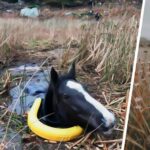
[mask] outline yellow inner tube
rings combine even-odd
[[[39,136],[45,139],[52,141],[68,141],[72,140],[76,138],[80,135],[82,134],[83,130],[80,126],[75,126],[67,128],[57,128],[49,126],[46,125],[41,122],[40,121],[37,116],[39,108],[41,104],[41,99],[39,98],[37,99],[36,99],[32,107],[28,113],[28,120],[27,120],[29,128],[33,131],[31,132],[33,132]]]

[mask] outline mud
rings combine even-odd
[[[22,143],[21,136],[20,134],[16,134],[16,132],[10,129],[9,129],[6,138],[5,135],[6,133],[4,126],[5,125],[0,125],[0,143],[3,142],[4,142],[5,145],[6,143],[6,149],[9,150],[15,150],[13,149],[18,150],[22,150],[23,146]],[[1,147],[3,145],[0,145],[0,149]],[[4,140],[4,136],[5,138]]]
[[[41,139],[36,136],[33,137],[35,138],[28,137],[30,138],[24,138],[22,135],[18,141],[19,143],[21,138],[23,141],[23,149],[67,149],[68,145],[69,145],[73,147],[72,149],[102,149],[106,147],[106,145],[102,143],[96,144],[94,144],[94,141],[99,140],[99,141],[107,139],[114,139],[118,138],[118,139],[122,137],[122,126],[120,130],[121,123],[118,128],[120,129],[114,131],[114,132],[110,137],[106,138],[98,136],[94,134],[91,139],[88,137],[83,140],[77,144],[75,143],[79,141],[74,141],[66,143],[59,143],[55,144],[49,143],[48,142]],[[79,81],[80,81],[87,84],[85,85],[88,86],[88,90],[94,98],[95,98],[99,101],[104,104],[106,104],[105,97],[107,95],[106,99],[111,100],[119,99],[123,96],[123,100],[124,101],[119,104],[121,108],[125,109],[125,102],[124,98],[126,94],[126,90],[123,92],[118,93],[117,88],[113,88],[112,85],[106,83],[102,84],[100,81],[100,77],[94,72],[90,71],[94,69],[91,69],[90,67],[85,70],[84,68],[80,69],[78,67],[78,77]],[[46,56],[51,56],[49,60],[45,66],[43,67],[49,67],[52,65],[58,69],[59,69],[61,63],[62,53],[59,49],[51,51],[47,50],[49,51],[43,50],[34,52],[34,53],[30,52],[30,57],[28,58],[22,58],[21,62],[14,62],[12,66],[10,68],[18,67],[18,66],[30,63],[35,63],[38,65],[42,62],[48,57]],[[70,9],[63,10],[63,11],[59,9],[55,10],[49,8],[43,7],[45,8],[41,8],[41,16],[37,19],[49,19],[52,26],[54,21],[55,26],[57,23],[57,28],[63,28],[67,27],[67,20],[71,18],[73,17],[67,14],[74,13],[81,13],[87,11],[88,9],[89,8]],[[12,5],[5,4],[5,7],[4,4],[2,9],[0,4],[0,16],[4,17],[5,18],[9,18],[20,17],[19,12],[22,7],[15,4],[10,4]],[[116,17],[113,20],[118,21],[120,20],[116,16],[122,12],[124,12],[123,8],[120,12],[116,9],[113,13],[108,11],[108,8],[102,9],[104,8],[100,8],[100,10],[106,17],[109,16],[109,12],[113,14],[111,15]],[[76,16],[75,19],[71,20],[73,25],[77,26],[78,25],[80,26],[85,23],[95,23],[95,20],[88,20],[87,18],[83,19],[76,19]],[[26,78],[23,78],[25,82],[26,82],[31,75],[30,72],[28,75],[25,71]],[[31,105],[33,103],[33,99],[36,97],[32,97],[32,100],[28,103],[32,103],[28,105],[29,107],[24,107],[24,109],[28,109]],[[35,80],[39,81],[39,76],[41,79],[41,73],[40,71],[36,78],[34,78]],[[24,94],[30,96],[28,91],[30,91],[27,89]],[[17,109],[22,112],[21,107],[22,106],[18,106]],[[11,89],[16,88],[16,84],[15,86],[13,80],[13,87],[11,87]],[[34,133],[28,132],[25,130],[24,132],[32,135]],[[14,91],[12,95],[13,100],[17,98],[13,98],[15,91]],[[120,115],[124,115],[124,112],[120,112],[119,116]],[[65,68],[61,68],[61,72],[65,70]],[[133,11],[129,11],[131,12],[131,14],[136,12]],[[121,119],[120,119],[122,123],[125,120]],[[20,72],[19,75],[24,76]],[[124,87],[120,87],[120,89],[124,89]],[[120,147],[120,143],[119,141],[118,147]],[[72,146],[72,145],[76,144],[78,146]],[[17,78],[17,74],[14,78],[15,79]],[[59,17],[62,19],[55,19]],[[20,90],[23,88],[19,86]],[[12,127],[13,130],[16,127]],[[43,76],[42,74],[42,78],[44,78]],[[17,97],[18,99],[18,94]]]

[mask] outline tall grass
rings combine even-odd
[[[80,28],[81,22],[77,21],[66,20],[59,18],[54,19],[45,21],[41,21],[28,19],[16,19],[18,18],[12,19],[2,19],[1,17],[0,22],[0,62],[7,63],[11,62],[18,52],[20,49],[19,53],[23,52],[22,51],[30,49],[35,50],[50,49],[50,48],[55,46],[56,45],[62,45],[66,43],[69,39],[73,39],[77,41],[81,39],[79,38],[80,32]]]
[[[130,80],[131,74],[131,67],[133,59],[136,40],[136,34],[137,36],[139,17],[134,14],[130,17],[125,9],[125,13],[120,13],[116,18],[111,16],[106,16],[98,23],[91,21],[90,26],[85,20],[85,24],[80,20],[73,21],[73,20],[67,22],[65,26],[60,25],[57,21],[49,22],[51,21],[26,20],[18,19],[8,20],[0,19],[0,33],[2,33],[0,36],[0,61],[9,63],[13,61],[15,56],[27,50],[41,50],[43,49],[52,50],[51,46],[56,45],[60,45],[61,48],[64,48],[64,52],[62,58],[58,58],[56,61],[62,65],[68,65],[68,63],[75,59],[78,63],[78,67],[80,66],[86,68],[87,72],[82,71],[78,71],[80,78],[84,78],[85,82],[89,83],[93,96],[106,105],[107,108],[113,111],[118,119],[117,124],[114,135],[113,135],[107,139],[102,136],[95,135],[90,139],[91,134],[87,135],[77,142],[73,142],[67,143],[71,149],[78,149],[82,148],[89,149],[91,146],[91,149],[120,149],[121,147],[122,135],[125,117],[126,107],[126,94],[129,87]],[[112,82],[119,84],[119,86],[112,86],[108,83]],[[100,81],[104,81],[108,82],[100,85]],[[23,54],[22,57],[26,57]],[[95,70],[93,74],[91,73]],[[8,120],[8,125],[10,123]],[[57,54],[59,55],[59,51]],[[10,59],[8,62],[8,58]],[[11,122],[11,116],[10,119]]]
[[[114,19],[110,21],[109,19],[104,20],[98,24],[89,28],[85,28],[84,31],[80,44],[79,50],[76,54],[74,59],[77,59],[80,63],[81,66],[92,65],[96,72],[102,75],[101,78],[102,81],[107,81],[108,80],[121,84],[129,81],[131,76],[131,65],[133,61],[134,52],[135,48],[136,38],[138,26],[138,19],[133,16],[129,19],[125,14],[119,21]]]
[[[143,150],[150,149],[150,84],[149,86],[150,80],[150,64],[148,63],[140,63],[140,61],[137,65],[137,70],[135,76],[134,90],[133,92],[131,108],[129,120],[128,130],[127,135],[126,150],[130,149],[135,150]]]

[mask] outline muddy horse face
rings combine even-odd
[[[59,122],[65,126],[79,125],[83,127],[84,128],[94,129],[98,129],[100,131],[104,132],[108,131],[114,127],[115,123],[115,117],[113,113],[108,110],[99,102],[90,95],[80,83],[76,80],[75,73],[75,64],[73,63],[68,72],[68,73],[62,76],[58,76],[57,72],[52,67],[50,74],[50,83],[45,100],[43,100],[42,107],[41,106],[42,116],[47,115],[53,112]],[[50,118],[47,117],[44,121],[48,122]]]

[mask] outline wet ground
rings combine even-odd
[[[13,142],[17,144],[21,142],[19,149],[82,149],[107,149],[108,147],[111,149],[114,147],[120,147],[122,141],[123,125],[125,117],[125,113],[127,100],[126,97],[128,87],[129,89],[129,84],[123,85],[119,87],[112,85],[109,83],[100,83],[100,76],[90,67],[84,68],[77,67],[77,76],[80,81],[85,84],[92,96],[102,103],[106,105],[109,109],[113,109],[118,119],[118,123],[113,133],[108,137],[103,137],[102,135],[94,134],[88,134],[83,137],[72,142],[62,143],[49,143],[49,142],[39,138],[30,131],[26,125],[26,114],[22,115],[24,117],[13,114],[10,124],[9,130],[15,130],[12,132],[8,131],[7,137],[10,138],[4,140],[4,144],[12,141],[13,137],[17,141]],[[37,19],[48,19],[49,25],[50,26],[56,25],[58,29],[62,29],[67,27],[67,21],[70,20],[73,26],[81,26],[85,24],[93,24],[97,23],[95,19],[86,17],[81,19],[77,16],[67,15],[71,12],[77,13],[87,12],[88,8],[71,9],[63,10],[64,11],[58,10],[54,11],[47,8],[41,8],[41,16]],[[54,66],[61,72],[66,71],[66,66],[63,68],[62,66],[60,67],[62,57],[62,53],[65,49],[61,47],[57,49],[55,47],[52,51],[46,50],[39,50],[30,52],[30,56],[24,57],[21,62],[18,57],[18,62],[13,62],[9,68],[10,69],[30,63],[41,64],[49,55],[50,57],[46,62],[43,69],[47,71],[50,66]],[[12,92],[11,97],[7,95],[10,93],[8,91],[0,97],[5,97],[5,100],[0,102],[0,108],[1,116],[0,125],[0,129],[3,138],[6,133],[4,128],[9,120],[10,113],[7,108],[10,106],[11,102],[13,95],[15,100],[17,98],[14,95],[15,92]],[[19,5],[11,6],[10,5],[4,8],[3,11],[0,6],[0,16],[4,18],[12,18],[19,17],[19,10],[21,9]],[[8,87],[9,91],[18,85],[19,83],[26,82],[31,75],[27,76],[26,77],[27,73],[25,71],[25,76],[21,74],[15,76],[11,75],[11,77],[6,84]],[[103,13],[105,17],[110,16],[114,17],[114,21],[119,21],[116,14],[123,12],[124,8],[120,10],[116,9],[110,13],[106,8],[100,8],[99,10]],[[132,10],[130,15],[136,13]],[[71,50],[76,51],[78,47]],[[37,77],[41,79],[41,74]],[[25,94],[29,93],[27,89]],[[4,77],[4,85],[6,80],[7,81]],[[12,8],[16,8],[13,11]],[[136,16],[138,16],[138,12]],[[32,100],[34,99],[32,96]],[[43,72],[42,77],[43,79]],[[23,54],[26,55],[26,53]],[[19,111],[20,112],[19,105]]]
[[[104,148],[106,145],[98,142],[100,137],[100,136],[96,134],[90,135],[90,134],[85,135],[85,137],[78,140],[78,139],[72,142],[64,143],[49,143],[46,141],[36,136],[31,132],[29,130],[27,126],[26,125],[26,120],[23,116],[13,115],[11,123],[9,129],[14,129],[16,130],[12,132],[8,131],[4,144],[5,142],[9,142],[9,145],[7,145],[10,149],[11,142],[13,142],[13,145],[18,149],[50,149],[62,149],[66,150],[70,148],[73,149],[86,149],[86,144],[88,148],[91,147],[91,149],[98,149],[97,147],[99,147],[99,149]],[[118,92],[119,89],[116,87],[114,91],[112,93],[111,84],[109,89],[105,82],[103,86],[100,82],[100,80],[94,72],[90,72],[90,74],[89,75],[89,70],[78,70],[77,72],[77,76],[78,80],[82,82],[85,85],[92,96],[101,102],[101,103],[106,104],[104,97],[105,94],[109,100],[108,103],[111,102],[115,104],[115,102],[117,99],[120,101],[122,109],[126,108],[125,107],[125,103],[121,103],[124,101],[124,95],[126,94],[126,90],[124,90],[124,85],[122,88],[122,92]],[[22,83],[28,81],[27,79],[30,78],[30,72],[28,75],[27,71],[29,69],[27,66],[26,72],[23,68],[25,77],[22,78],[22,75],[21,70],[18,75],[13,77],[15,81],[14,83],[13,81],[11,88],[10,88],[12,95],[16,94],[16,84],[17,86],[20,82]],[[107,140],[117,138],[121,138],[122,132],[121,127],[122,129],[121,122],[116,128],[116,130],[108,137],[101,137],[103,141]],[[8,104],[8,100],[4,108],[1,108],[1,113],[4,117],[1,122],[5,124],[6,119],[7,121],[10,114],[11,113],[7,113],[7,118],[5,114],[6,107],[12,108],[14,107],[13,103],[11,103],[10,99]],[[29,103],[29,104],[31,103],[32,104],[35,96],[27,96],[29,94],[29,90],[26,90],[25,94],[27,95],[24,98],[29,100],[29,97],[32,99]],[[17,75],[15,74],[19,72],[17,67],[17,72],[15,67],[10,67],[10,71],[12,72],[12,75]],[[40,74],[40,80],[37,81],[42,81],[41,80],[41,75],[45,78],[45,74],[40,71],[38,75],[33,79],[37,80]],[[2,140],[6,132],[4,127],[0,125],[1,128],[3,129],[1,133],[2,137]],[[22,111],[23,110],[22,105],[16,105],[18,106],[14,109],[20,112],[20,107]],[[56,57],[54,60],[49,62],[58,68],[58,67],[55,63],[55,62]],[[43,68],[47,73],[48,69],[50,66],[45,65]],[[124,111],[120,111],[120,116],[125,115]],[[35,82],[34,84],[30,83],[28,87],[32,87],[30,86],[31,84],[34,89]],[[121,143],[121,139],[119,139],[116,143]],[[59,70],[62,72],[67,71],[64,69]],[[15,96],[13,102],[15,102],[16,97]],[[24,104],[25,107],[28,103],[24,103],[25,105]],[[92,145],[92,141],[96,143]],[[34,70],[32,67],[32,71],[34,72]],[[28,65],[33,67],[33,65]],[[12,98],[13,97],[9,97],[9,99]],[[20,103],[21,101],[23,99],[20,99]],[[112,101],[111,100],[111,99],[115,101],[114,102]],[[22,67],[19,67],[20,70]],[[99,85],[100,86],[95,86],[95,85]],[[115,110],[118,111],[118,108]],[[36,65],[35,63],[35,67],[36,69]],[[93,79],[92,83],[91,79]],[[40,82],[36,83],[40,84]],[[24,110],[27,108],[26,106]],[[21,141],[20,139],[19,137],[21,137]],[[31,105],[29,105],[29,108]],[[21,77],[20,79],[18,78]],[[102,91],[100,90],[103,89]],[[124,120],[119,120],[122,121]],[[88,140],[85,139],[87,138]],[[44,80],[45,83],[45,79]]]
[[[28,64],[17,67],[8,69],[13,76],[21,76],[25,79],[24,80],[21,84],[14,87],[9,92],[12,99],[12,104],[8,107],[9,111],[16,113],[19,115],[22,115],[28,112],[32,105],[35,99],[39,97],[43,99],[45,97],[49,82],[49,74],[50,68],[45,68],[47,69],[41,68],[36,64]],[[30,83],[28,84],[26,83],[30,80]],[[36,73],[34,76],[33,74],[36,72]],[[33,79],[30,79],[31,77]],[[22,95],[19,94],[22,93]],[[22,92],[23,90],[23,94]]]

